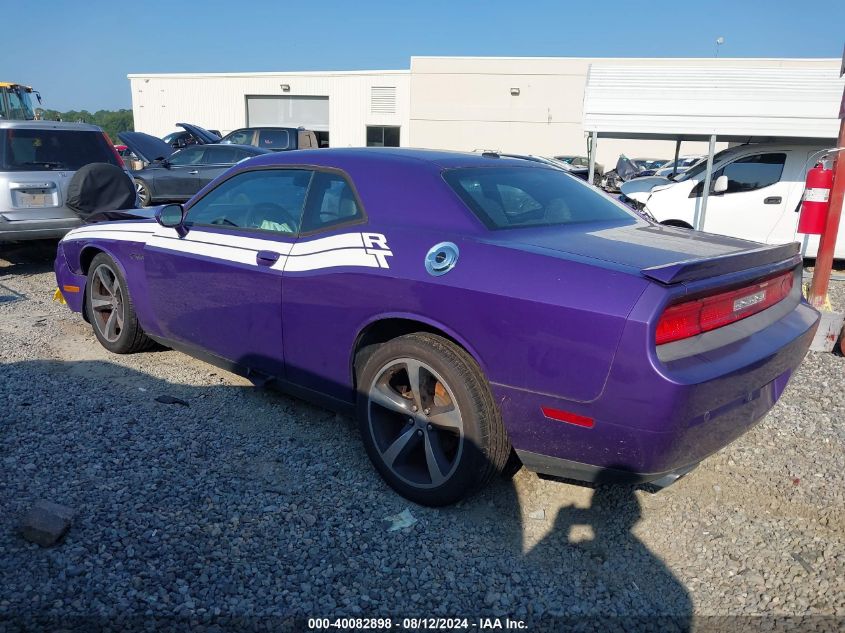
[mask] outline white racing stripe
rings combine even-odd
[[[339,267],[389,268],[387,257],[393,256],[382,233],[348,233],[293,243],[222,233],[208,232],[196,229],[189,231],[185,237],[180,237],[176,229],[161,227],[154,223],[134,223],[91,225],[72,230],[65,236],[64,241],[97,239],[140,242],[154,248],[254,266],[258,266],[256,258],[258,251],[265,250],[280,254],[278,261],[268,268],[279,271],[292,272],[304,272]]]
[[[347,233],[318,239],[305,242],[299,242],[293,245],[290,254],[294,256],[303,255],[308,255],[321,252],[338,249],[355,248],[364,248],[363,234],[359,233]]]
[[[197,255],[211,258],[252,265],[257,265],[256,258],[257,250],[252,250],[216,244],[210,244],[197,241],[181,240],[162,236],[154,235],[147,241],[147,246],[169,251]]]
[[[282,255],[288,254],[294,244],[285,242],[279,242],[271,240],[218,233],[212,233],[199,230],[191,230],[188,234],[182,241],[191,241],[228,246],[256,251],[263,250],[268,250],[280,253]],[[173,236],[178,236],[172,228]]]
[[[287,258],[287,263],[284,268],[284,272],[302,272],[334,267],[349,266],[373,268],[388,267],[384,257],[393,255],[390,251],[380,251],[381,258],[368,249],[360,248],[350,248],[329,251],[299,256],[291,256]],[[383,261],[384,266],[380,265]]]
[[[143,230],[138,227],[134,227],[130,230],[113,227],[99,229],[92,226],[85,226],[73,230],[66,234],[62,241],[70,241],[86,239],[104,239],[122,241],[132,241],[141,243],[145,243],[154,232],[151,230]]]

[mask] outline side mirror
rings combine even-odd
[[[162,226],[168,228],[175,228],[181,236],[187,233],[183,224],[184,214],[184,210],[181,204],[167,204],[157,209],[155,213],[155,220]]]
[[[715,181],[713,185],[713,192],[718,194],[719,193],[723,193],[727,191],[729,184],[729,178],[725,175],[720,175]]]

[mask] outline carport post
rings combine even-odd
[[[715,134],[710,136],[706,172],[703,191],[703,195],[700,207],[694,219],[694,228],[697,230],[703,230],[711,182],[716,136]]]
[[[597,131],[591,131],[591,141],[590,145],[589,158],[588,183],[593,185],[594,179],[596,155]]]
[[[673,168],[671,175],[673,177],[677,174],[679,154],[682,140],[680,138],[676,140],[676,144],[674,157]]]

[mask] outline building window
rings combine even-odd
[[[367,126],[366,131],[366,143],[368,147],[400,147],[400,126]]]

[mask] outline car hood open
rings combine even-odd
[[[167,158],[174,153],[174,149],[167,143],[160,139],[144,133],[138,132],[122,132],[118,134],[119,139],[124,142],[131,152],[147,163],[151,163],[157,160],[162,160]]]
[[[211,144],[218,143],[221,139],[221,137],[197,125],[184,123],[177,123],[177,126],[181,127],[193,135],[200,144]]]

